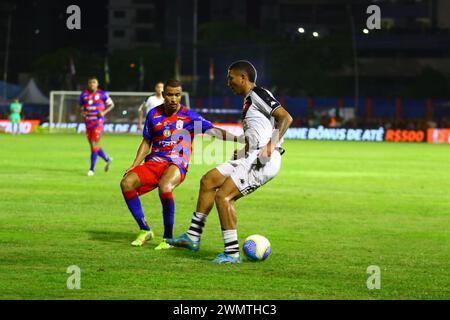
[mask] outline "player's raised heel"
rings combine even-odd
[[[139,233],[137,238],[131,244],[132,246],[137,247],[142,247],[145,243],[146,241],[154,239],[154,235],[153,231],[141,230]]]
[[[171,239],[167,239],[166,242],[171,245],[177,247],[185,248],[189,249],[193,251],[198,251],[200,248],[200,242],[191,240],[188,235],[185,233],[183,234],[177,238]]]
[[[108,161],[106,162],[105,169],[104,167],[105,172],[108,172],[111,164],[113,160],[114,159],[110,157]]]
[[[238,264],[242,263],[242,260],[239,255],[239,257],[234,257],[229,255],[225,253],[221,253],[213,260],[212,261],[213,263],[222,264]]]

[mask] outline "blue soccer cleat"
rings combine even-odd
[[[198,251],[200,248],[200,242],[191,240],[187,234],[188,233],[183,234],[177,238],[171,239],[166,239],[166,242],[170,245],[177,247],[186,248],[193,251]]]
[[[242,260],[240,257],[236,257],[236,258],[225,253],[220,253],[212,262],[219,264],[238,264],[242,262]]]

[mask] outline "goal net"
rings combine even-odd
[[[61,132],[75,132],[80,133],[85,131],[84,122],[80,114],[79,101],[81,91],[50,91],[49,117],[49,121],[48,125],[50,133]],[[152,92],[113,92],[109,91],[108,93],[113,101],[115,106],[113,110],[107,114],[105,124],[105,132],[116,133],[133,133],[137,131],[138,115],[138,110],[140,106],[147,98],[156,93]],[[181,103],[190,109],[189,93],[183,91]]]

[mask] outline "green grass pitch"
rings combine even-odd
[[[212,211],[203,236],[201,251],[194,253],[180,249],[159,252],[152,249],[160,242],[154,240],[141,249],[129,246],[138,230],[124,203],[119,186],[123,172],[131,164],[140,140],[138,136],[104,136],[102,146],[115,160],[109,173],[103,173],[103,160],[98,160],[96,177],[87,177],[90,150],[83,135],[35,135],[15,137],[0,135],[0,299],[450,299],[450,146],[417,144],[297,141],[286,141],[281,172],[277,178],[237,203],[239,240],[241,245],[247,235],[261,234],[269,238],[272,244],[272,252],[268,260],[262,263],[245,262],[241,265],[215,265],[209,261],[224,249],[216,208]],[[215,164],[193,164],[185,181],[175,192],[176,208],[175,236],[188,229],[192,212],[195,208],[199,178]],[[163,231],[160,201],[155,191],[141,198],[148,221],[160,240]],[[81,290],[67,290],[67,267],[77,265],[81,270]],[[379,266],[381,271],[381,289],[369,290],[366,284],[368,277],[367,268],[372,265]]]

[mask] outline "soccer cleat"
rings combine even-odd
[[[108,172],[109,170],[109,168],[113,160],[114,159],[110,157],[108,161],[106,162],[105,169],[104,167],[105,172]]]
[[[176,247],[180,247],[189,249],[193,251],[198,251],[200,248],[200,242],[191,240],[187,234],[188,233],[183,234],[177,238],[173,239],[167,239],[166,241],[168,244]]]
[[[154,235],[153,231],[149,230],[150,231],[145,230],[141,230],[139,233],[137,238],[131,244],[132,246],[137,247],[142,247],[145,243],[146,241],[154,239]]]
[[[90,176],[94,176],[94,171],[90,170],[89,170],[87,175]]]
[[[158,246],[153,249],[158,250],[165,250],[170,249],[175,247],[173,246],[168,243],[167,244],[167,239],[163,239],[163,240]]]
[[[220,253],[212,262],[219,264],[239,264],[243,261],[242,260],[240,257],[240,256],[236,258],[225,253]]]

